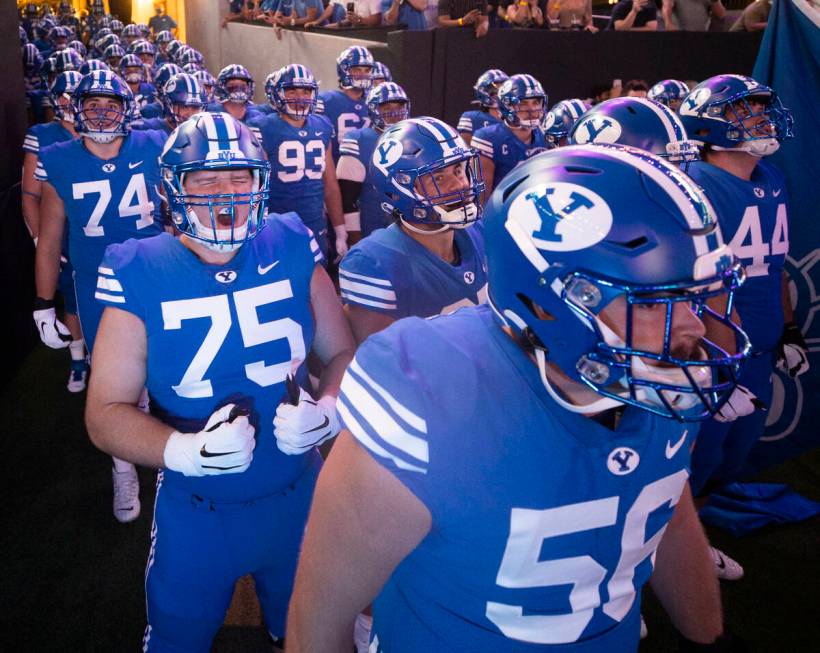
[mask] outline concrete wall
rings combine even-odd
[[[353,45],[373,46],[374,42],[339,36],[298,31],[282,30],[280,39],[276,38],[274,30],[268,27],[231,22],[223,29],[220,24],[227,11],[227,3],[210,0],[185,0],[186,31],[188,43],[203,53],[208,70],[216,76],[221,68],[232,63],[239,63],[247,67],[256,82],[255,102],[264,102],[264,81],[268,74],[288,63],[300,63],[309,67],[320,84],[320,91],[338,87],[334,60],[342,50]]]

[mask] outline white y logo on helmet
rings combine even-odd
[[[547,113],[544,124],[544,130],[548,130],[554,125],[556,121],[556,117],[554,112],[551,111]]]
[[[397,162],[403,154],[403,147],[401,142],[395,139],[388,138],[380,142],[371,159],[373,163],[385,176],[389,175],[387,169]]]
[[[573,137],[576,143],[580,144],[597,143],[617,143],[622,133],[622,128],[619,122],[611,117],[599,115],[592,115],[581,120],[575,128]]]
[[[679,110],[682,115],[687,115],[696,116],[703,105],[707,102],[711,95],[711,90],[706,87],[695,90],[687,96],[682,103]]]

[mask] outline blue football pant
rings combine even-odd
[[[213,638],[221,626],[231,601],[236,581],[245,574],[252,574],[268,630],[273,636],[284,637],[287,607],[290,599],[300,547],[315,483],[321,466],[319,457],[300,478],[284,492],[245,503],[219,504],[197,496],[185,495],[163,488],[160,474],[151,536],[152,540],[146,571],[146,597],[148,621],[143,642],[143,651],[181,652],[210,651]]]
[[[690,482],[693,494],[697,495],[710,480],[715,482],[726,483],[736,480],[752,448],[764,432],[767,413],[757,409],[752,414],[728,423],[721,423],[713,419],[704,422],[700,430],[692,456]],[[741,375],[740,384],[746,387],[768,406],[771,402],[773,392],[771,379],[774,365],[774,352],[756,352],[748,361]]]
[[[94,342],[96,336],[105,306],[100,302],[95,299],[96,288],[93,286],[88,287],[77,281],[75,275],[75,283],[77,310],[80,321],[87,350],[91,355]]]

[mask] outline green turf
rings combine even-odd
[[[2,421],[3,502],[1,540],[4,565],[0,609],[4,618],[0,642],[1,651],[138,651],[145,622],[143,580],[153,502],[154,472],[141,469],[143,512],[137,521],[124,525],[115,522],[111,512],[110,459],[90,445],[82,422],[83,396],[71,396],[65,390],[69,354],[37,347],[11,382],[0,393]],[[820,612],[817,599],[820,577],[820,518],[805,523],[769,529],[741,539],[711,529],[712,541],[746,566],[746,579],[723,587],[728,624],[749,641],[752,651],[795,653],[820,649]],[[767,473],[763,481],[786,481],[811,498],[820,501],[820,452],[815,451]],[[675,651],[672,629],[659,606],[648,595],[644,611],[650,634],[641,647],[642,652]],[[214,651],[269,651],[262,629],[224,628],[215,641]]]

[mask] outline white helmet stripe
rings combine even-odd
[[[666,131],[667,137],[670,142],[676,142],[685,138],[685,130],[677,117],[665,106],[654,101],[643,98],[633,98],[651,110],[656,115]]]

